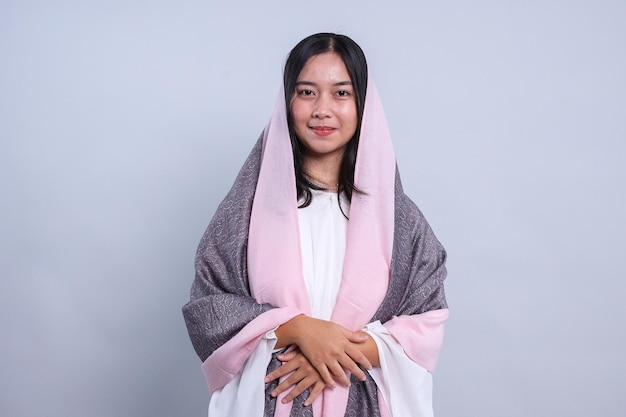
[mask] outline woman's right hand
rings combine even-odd
[[[278,341],[275,348],[280,348],[295,343],[318,372],[326,384],[330,386],[336,386],[336,381],[345,386],[351,386],[345,371],[350,372],[363,382],[366,378],[364,372],[359,368],[359,364],[367,369],[371,369],[372,365],[365,355],[355,346],[364,343],[368,340],[367,334],[360,332],[354,332],[329,321],[312,318],[301,314],[281,326],[275,331]]]
[[[271,393],[272,397],[276,397],[283,392],[291,388],[291,390],[282,400],[283,403],[288,403],[294,399],[307,389],[311,389],[309,396],[304,403],[304,407],[313,403],[313,402],[323,390],[326,385],[317,371],[299,349],[297,348],[284,354],[278,355],[278,359],[283,363],[280,367],[267,375],[264,382],[267,383],[280,378],[284,376],[289,375],[282,381],[278,385]]]

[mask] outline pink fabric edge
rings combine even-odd
[[[407,316],[395,316],[383,325],[402,347],[410,359],[427,370],[432,374],[436,366],[443,342],[444,332],[444,324],[449,315],[448,309],[431,310],[424,313]]]
[[[262,314],[254,319],[250,322],[230,340],[212,353],[201,365],[201,369],[204,375],[211,393],[225,386],[241,369],[261,339],[267,332],[288,321],[298,315],[303,314],[300,310],[290,307],[272,309]]]
[[[353,330],[357,330],[364,326],[375,314],[387,294],[391,259],[393,248],[394,221],[395,177],[396,162],[381,100],[374,82],[369,78],[367,89],[358,153],[355,166],[355,185],[368,195],[353,194],[350,209],[344,267],[341,285],[331,320]]]

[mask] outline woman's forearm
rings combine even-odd
[[[277,338],[277,342],[274,348],[279,349],[292,344],[299,345],[299,338],[302,333],[308,331],[306,321],[310,318],[304,315],[300,315],[279,326],[275,332]],[[364,332],[357,332],[368,337],[365,341],[353,343],[365,356],[373,366],[380,367],[379,355],[377,345],[371,336]]]

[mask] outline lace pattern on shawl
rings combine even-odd
[[[262,136],[257,142],[239,173],[230,191],[218,207],[201,240],[196,255],[196,275],[191,288],[190,301],[182,308],[189,334],[196,352],[202,361],[206,360],[215,350],[231,338],[253,319],[263,313],[270,310],[273,306],[259,304],[251,297],[247,274],[247,239],[252,203],[261,160]]]

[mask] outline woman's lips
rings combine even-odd
[[[317,127],[312,127],[313,132],[317,135],[322,136],[327,136],[331,134],[336,130],[332,127],[320,126]]]

